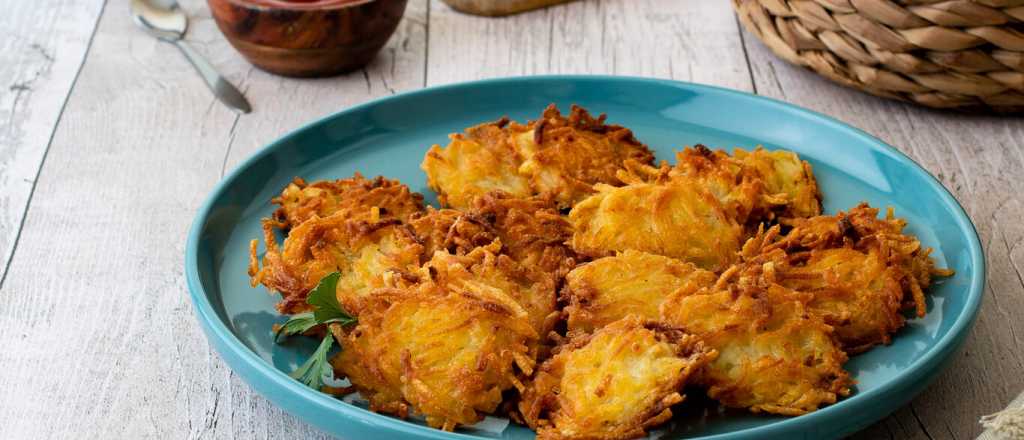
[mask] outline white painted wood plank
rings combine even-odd
[[[225,162],[225,168],[230,169],[260,148],[284,134],[318,118],[337,112],[372,99],[422,87],[425,67],[427,4],[425,0],[410,0],[404,19],[399,29],[376,59],[363,69],[339,77],[320,79],[299,79],[279,77],[257,70],[250,72],[247,92],[257,100],[254,118],[242,117],[232,135],[230,150]]]
[[[788,101],[830,115],[862,129],[901,149],[938,177],[964,206],[976,224],[987,255],[989,275],[986,296],[978,321],[966,344],[966,348],[932,386],[910,404],[854,438],[970,439],[981,433],[978,417],[1001,409],[1024,388],[1024,287],[1021,276],[1024,271],[1024,228],[1019,219],[1024,218],[1024,182],[1019,177],[1024,165],[1024,125],[1019,118],[978,116],[930,110],[911,105],[889,101],[837,86],[802,69],[791,66],[776,58],[749,33],[744,33],[758,93]]]
[[[423,85],[426,3],[412,1],[407,19],[382,56],[363,72],[332,79],[304,81],[280,79],[250,68],[219,35],[202,0],[188,0],[182,5],[195,16],[188,38],[219,70],[246,91],[256,111],[240,118],[215,101],[189,65],[173,47],[144,35],[129,22],[127,2],[110,2],[103,15],[90,53],[57,131],[27,216],[20,247],[11,264],[9,278],[0,291],[0,326],[8,331],[0,358],[0,439],[70,438],[323,438],[324,434],[290,416],[257,395],[241,382],[209,347],[193,315],[182,273],[184,238],[197,208],[219,179],[226,164],[305,122],[334,110],[400,89]]]
[[[3,279],[38,172],[62,108],[87,51],[92,33],[103,6],[103,0],[61,0],[27,1],[7,0],[0,3],[3,12],[0,16],[0,280]]]
[[[430,85],[493,77],[560,73],[629,75],[668,78],[722,86],[750,91],[751,81],[733,13],[728,2],[700,0],[588,0],[561,5],[504,18],[486,18],[459,13],[438,0],[432,0],[430,19],[430,47],[427,81]]]

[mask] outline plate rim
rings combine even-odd
[[[367,419],[379,428],[406,435],[435,439],[477,439],[481,437],[455,432],[446,432],[356,407],[302,385],[260,357],[243,343],[218,316],[199,277],[198,260],[200,238],[215,203],[235,180],[255,163],[302,133],[343,115],[358,113],[387,102],[456,89],[500,86],[504,83],[538,81],[647,83],[694,91],[704,95],[716,95],[738,100],[747,100],[798,115],[818,124],[863,139],[874,147],[893,155],[898,162],[927,177],[926,182],[936,188],[941,202],[953,208],[957,229],[964,231],[971,264],[968,298],[949,331],[918,359],[905,368],[880,387],[847,398],[814,412],[767,425],[748,428],[726,433],[697,437],[706,440],[742,439],[762,435],[777,435],[794,431],[797,427],[848,409],[843,403],[870,402],[874,396],[898,388],[911,387],[916,375],[922,375],[929,384],[940,374],[969,334],[978,315],[984,295],[987,263],[976,227],[961,203],[934,175],[903,152],[869,133],[824,114],[773,98],[717,86],[666,79],[632,76],[598,75],[530,75],[492,78],[427,87],[378,98],[320,117],[286,133],[263,146],[237,165],[218,182],[201,204],[189,229],[185,250],[186,281],[194,311],[209,342],[233,371],[237,368],[227,357],[233,357],[245,363],[264,379],[270,381],[282,391],[332,412],[341,412],[344,416]],[[246,379],[246,384],[282,409],[315,426],[305,415],[293,412]],[[858,426],[851,426],[850,432],[861,429],[886,416],[882,415]],[[901,406],[918,395],[927,385],[907,396]]]

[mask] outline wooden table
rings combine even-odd
[[[1024,175],[1024,120],[950,114],[882,100],[836,86],[775,58],[749,34],[741,32],[726,0],[588,0],[503,19],[486,19],[456,13],[438,0],[411,0],[402,26],[379,57],[367,68],[345,76],[319,80],[296,80],[269,75],[249,65],[221,38],[202,0],[182,2],[194,18],[187,38],[248,95],[256,111],[240,117],[215,101],[183,57],[172,47],[141,33],[129,19],[127,2],[95,0],[0,0],[0,133],[0,323],[4,341],[0,356],[0,438],[321,438],[324,434],[288,415],[249,389],[209,347],[194,317],[182,274],[185,236],[197,208],[225,172],[270,141],[308,121],[370,99],[425,86],[490,77],[552,73],[584,73],[652,76],[719,85],[781,99],[837,117],[900,148],[937,176],[965,206],[978,228],[990,265],[984,308],[964,350],[937,382],[907,406],[855,437],[866,438],[965,439],[979,435],[978,416],[1000,410],[1024,388]]]

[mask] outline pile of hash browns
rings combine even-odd
[[[757,149],[728,152],[699,145],[678,152],[673,163],[655,163],[654,155],[631,131],[575,106],[564,116],[553,104],[536,120],[523,124],[504,118],[451,135],[448,146],[428,149],[421,166],[442,207],[424,206],[423,197],[396,180],[355,176],[334,181],[307,182],[298,177],[271,201],[280,207],[263,222],[265,251],[260,259],[257,240],[253,240],[249,273],[253,286],[260,284],[281,297],[278,312],[289,315],[310,311],[306,297],[324,276],[338,271],[337,300],[358,324],[329,326],[343,348],[330,360],[336,375],[352,383],[341,392],[359,392],[373,410],[401,417],[416,415],[433,427],[449,430],[476,423],[492,413],[531,427],[543,439],[619,439],[639,437],[670,418],[688,393],[703,393],[728,408],[792,416],[807,414],[850,394],[854,382],[843,366],[850,356],[888,343],[908,318],[925,316],[927,289],[933,277],[953,274],[935,267],[928,248],[903,231],[907,222],[863,203],[833,215],[822,215],[819,189],[810,165],[792,152]]]

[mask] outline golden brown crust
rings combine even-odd
[[[562,294],[568,330],[589,332],[609,324],[631,314],[635,314],[649,320],[660,320],[660,305],[674,292],[687,295],[712,286],[718,277],[713,273],[673,258],[629,250],[615,256],[602,258],[579,266],[569,273]]]
[[[366,179],[357,172],[353,177],[331,181],[317,181],[310,184],[297,176],[272,202],[280,206],[272,215],[278,227],[285,229],[296,226],[313,217],[326,217],[341,212],[351,220],[358,220],[372,223],[388,219],[406,220],[410,215],[421,212],[424,208],[422,195],[410,191],[408,187],[395,180],[390,180],[380,176],[373,179]]]
[[[906,222],[893,216],[891,210],[885,218],[878,218],[878,209],[862,204],[848,211],[832,216],[822,216],[788,221],[793,230],[783,236],[777,226],[750,240],[743,248],[744,259],[754,264],[771,264],[774,279],[783,285],[813,295],[812,309],[837,328],[837,334],[847,351],[854,353],[863,351],[875,345],[889,343],[892,334],[904,325],[903,309],[912,309],[920,317],[927,313],[924,291],[930,284],[932,275],[951,275],[949,271],[936,269],[928,248],[923,248],[917,239],[903,233]]]
[[[590,335],[579,334],[558,349],[557,355],[543,363],[527,387],[520,403],[520,411],[529,426],[538,431],[538,439],[625,439],[643,436],[646,430],[665,422],[672,416],[671,406],[683,400],[682,389],[692,374],[716,356],[697,339],[674,328],[645,321],[634,314],[607,326]]]
[[[572,235],[571,225],[556,209],[554,203],[548,199],[535,197],[517,198],[501,192],[492,192],[477,198],[471,207],[464,211],[428,208],[424,213],[413,216],[409,223],[426,250],[424,256],[427,260],[438,250],[457,255],[464,255],[479,247],[486,246],[497,240],[500,245],[499,251],[524,267],[548,274],[556,283],[560,283],[565,274],[575,266],[578,257],[565,243]]]
[[[337,288],[338,301],[350,314],[359,315],[364,300],[374,289],[387,286],[391,278],[405,276],[418,268],[423,248],[407,226],[395,219],[373,223],[348,219],[343,211],[325,218],[313,217],[291,229],[282,246],[277,245],[274,230],[276,224],[270,220],[264,220],[264,232],[267,251],[262,260],[262,268],[252,265],[250,271],[252,285],[262,284],[272,291],[280,293],[284,299],[276,306],[281,314],[292,314],[307,311],[306,297],[323,277],[333,272],[341,272]],[[256,259],[256,247],[250,248],[252,264]]]
[[[543,339],[552,331],[557,319],[555,281],[543,272],[521,265],[505,254],[499,254],[501,247],[500,241],[496,241],[486,246],[478,247],[463,255],[454,255],[444,251],[435,252],[430,260],[420,269],[418,279],[430,279],[432,283],[449,292],[479,295],[484,291],[493,296],[507,295],[525,311],[528,320],[538,336]]]
[[[505,253],[524,266],[534,268],[552,275],[555,280],[560,282],[567,272],[574,267],[579,258],[566,243],[572,236],[572,226],[558,211],[550,199],[535,197],[523,199],[500,193],[489,193],[477,199],[468,214],[488,223],[496,237],[500,239]]]
[[[831,328],[807,309],[808,297],[780,286],[747,280],[736,283],[720,283],[720,290],[692,295],[675,295],[661,306],[664,320],[702,338],[708,346],[718,350],[719,356],[706,369],[700,380],[708,387],[708,395],[726,406],[785,415],[801,415],[836,401],[837,397],[847,395],[853,382],[842,366],[847,357],[833,337]],[[728,277],[736,271],[729,270],[722,277]]]
[[[715,197],[700,187],[671,182],[657,184],[635,183],[622,187],[598,186],[599,192],[574,206],[568,217],[575,229],[571,244],[577,253],[593,257],[611,255],[614,251],[636,250],[680,259],[712,271],[721,271],[736,261],[743,230],[734,219],[730,218]]]
[[[510,135],[508,126],[500,121],[470,128],[463,134],[454,134],[450,136],[451,142],[445,149],[435,144],[427,153],[420,167],[426,172],[429,187],[436,192],[442,206],[460,209],[467,209],[476,197],[492,191],[501,191],[516,197],[530,197],[533,193],[528,177],[520,174],[518,170],[522,160]]]
[[[734,150],[734,157],[741,162],[765,183],[768,200],[782,200],[784,204],[775,206],[773,214],[783,218],[800,218],[821,215],[821,195],[810,164],[791,151],[779,150],[769,151],[759,147],[752,151],[738,149]]]
[[[773,284],[757,267],[735,266],[716,281],[709,273],[667,258],[627,252],[618,256],[597,260],[572,271],[567,279],[569,329],[585,330],[603,319],[628,310],[681,327],[702,337],[708,345],[721,353],[721,357],[710,366],[702,381],[709,389],[709,395],[728,406],[788,415],[800,415],[836,401],[837,397],[848,394],[852,382],[841,366],[847,359],[833,335],[833,329],[818,316],[810,312],[812,298]],[[670,268],[676,268],[682,275],[670,273]],[[811,365],[804,364],[807,359],[815,360]]]
[[[435,209],[429,206],[426,211],[412,216],[409,221],[409,225],[424,246],[424,260],[431,258],[435,252],[441,251],[459,255],[463,255],[478,247],[488,245],[499,237],[490,222],[478,216],[462,211],[451,209]]]
[[[507,299],[469,292],[454,292],[434,283],[422,283],[411,290],[397,293],[385,301],[386,294],[377,295],[374,305],[364,309],[357,327],[342,339],[343,350],[331,362],[339,374],[348,378],[357,390],[370,401],[372,410],[404,417],[413,412],[424,415],[429,426],[452,431],[456,426],[474,424],[499,406],[504,391],[521,385],[516,378],[517,374],[530,373],[534,366],[527,346],[537,339],[523,310]]]
[[[600,183],[618,185],[617,173],[624,169],[623,161],[630,160],[644,165],[653,162],[653,154],[634,138],[630,130],[620,126],[605,124],[605,115],[595,118],[582,108],[573,105],[568,117],[562,115],[555,106],[550,105],[540,119],[527,124],[509,123],[507,118],[470,128],[463,134],[452,135],[450,144],[445,148],[435,145],[427,153],[421,166],[427,174],[429,186],[437,192],[442,205],[459,209],[468,208],[474,199],[490,192],[501,191],[513,197],[541,196],[555,201],[559,207],[569,207],[593,192],[592,185]]]
[[[620,174],[620,179],[628,183],[662,183],[673,181],[706,189],[719,201],[727,215],[742,225],[753,227],[763,222],[773,221],[777,218],[807,217],[820,214],[821,210],[819,190],[809,164],[794,153],[782,150],[769,151],[759,147],[751,151],[735,149],[732,155],[720,150],[713,150],[699,144],[676,153],[676,164],[671,167],[664,163],[657,168],[630,161],[626,163],[627,171]]]
[[[822,314],[828,323],[836,328],[836,335],[848,353],[858,353],[878,344],[889,344],[892,335],[903,326],[905,320],[902,313],[902,303],[904,295],[894,269],[888,267],[877,251],[865,253],[851,248],[836,248],[810,251],[803,262],[788,268],[776,267],[776,276],[781,284],[796,290],[813,294],[813,299],[809,304],[810,309]]]
[[[600,183],[616,185],[620,184],[617,175],[626,160],[647,164],[653,163],[654,157],[648,148],[636,140],[629,129],[616,125],[605,125],[606,114],[594,118],[583,108],[573,105],[568,117],[563,116],[553,103],[544,112],[541,118],[524,127],[529,130],[515,134],[515,141],[523,161],[519,169],[520,173],[529,177],[535,193],[552,198],[562,207],[570,207],[593,193],[592,185]]]

